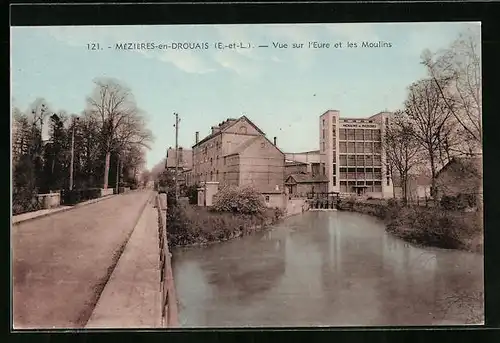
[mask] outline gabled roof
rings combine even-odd
[[[240,154],[250,147],[251,146],[256,142],[263,139],[267,141],[270,145],[274,146],[279,152],[283,154],[283,152],[269,140],[266,136],[260,135],[251,138],[244,142],[240,145],[232,152],[226,155],[226,156],[237,155],[235,154]]]
[[[482,160],[481,156],[472,156],[470,157],[454,157],[444,166],[440,169],[436,175],[436,177],[437,177],[444,172],[454,165],[460,165],[464,167],[466,167],[469,172],[481,172],[482,170]]]
[[[220,130],[216,132],[210,134],[192,146],[193,148],[216,136],[221,134],[238,123],[239,122],[244,119],[260,133],[260,134],[265,135],[265,133],[259,128],[249,119],[244,115],[239,118],[235,120],[231,118],[227,120],[233,121],[228,126],[226,121],[222,123],[217,126]]]
[[[291,178],[297,183],[327,183],[328,179],[325,175],[321,175],[313,176],[309,174],[293,174],[289,175],[285,183],[289,183],[290,178]]]
[[[285,166],[295,166],[299,165],[302,166],[306,166],[309,164],[305,162],[296,161],[286,160],[285,162]]]

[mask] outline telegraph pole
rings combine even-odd
[[[70,171],[69,190],[72,190],[73,188],[73,179],[74,159],[74,147],[75,131],[75,127],[77,120],[78,122],[78,117],[76,117],[73,121],[72,135],[71,142],[71,152]]]
[[[179,195],[179,154],[178,139],[179,123],[180,121],[178,113],[174,113],[176,122],[175,123],[175,147],[176,157],[175,155],[176,162],[175,167],[176,165],[175,172],[175,196],[177,201],[178,201]]]

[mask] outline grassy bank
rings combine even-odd
[[[224,241],[261,230],[268,226],[278,222],[283,215],[281,211],[274,209],[267,209],[259,214],[245,214],[213,211],[205,207],[201,207],[194,205],[179,205],[177,206],[169,206],[167,213],[167,225],[169,237],[169,243],[172,247],[201,244],[205,244]]]
[[[428,208],[420,206],[405,207],[393,202],[380,202],[376,203],[349,200],[341,203],[340,209],[363,213],[375,216],[385,221],[387,231],[402,239],[416,244],[451,249],[457,249],[474,252],[483,252],[483,232],[482,217],[479,212],[467,212],[461,211],[445,210],[440,207],[432,207]]]

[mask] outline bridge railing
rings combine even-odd
[[[156,195],[155,203],[158,213],[159,252],[160,256],[159,260],[160,278],[161,308],[162,326],[167,327],[175,327],[179,326],[178,319],[177,301],[171,263],[171,254],[168,247],[167,228],[167,222],[166,217],[167,213],[167,200],[165,192]]]

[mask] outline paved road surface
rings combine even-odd
[[[152,194],[151,191],[139,191],[118,196],[90,205],[19,224],[12,228],[13,284],[13,314],[14,328],[77,328],[84,327],[112,270],[140,215],[144,204]]]

